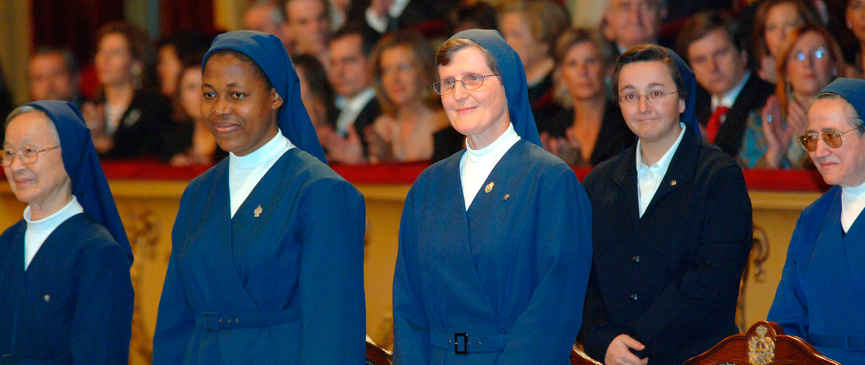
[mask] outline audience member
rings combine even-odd
[[[328,42],[331,31],[330,24],[330,4],[329,0],[286,0],[285,7],[288,29],[294,36],[295,43],[293,51],[293,54],[308,54],[316,56],[321,63],[325,64],[327,60]]]
[[[166,37],[157,42],[157,51],[156,70],[161,94],[168,98],[174,98],[176,88],[180,73],[183,66],[183,60],[192,55],[196,55],[201,57],[211,41],[211,37],[203,33],[194,31],[190,32],[185,32],[176,36]]]
[[[366,127],[372,124],[380,113],[380,106],[375,97],[375,91],[372,85],[370,54],[373,46],[365,36],[360,27],[350,24],[333,34],[329,43],[328,60],[329,58],[328,79],[337,95],[335,104],[339,112],[335,122],[336,133],[326,133],[321,136],[323,146],[329,153],[328,160],[345,163],[361,163],[366,161],[367,142],[363,133]]]
[[[569,17],[562,6],[551,1],[545,1],[519,2],[503,9],[499,14],[498,22],[502,34],[508,43],[519,55],[524,66],[528,85],[529,100],[536,119],[543,121],[548,119],[553,101],[553,83],[552,76],[555,63],[552,55],[557,36],[569,26]]]
[[[111,22],[102,27],[98,33],[98,44],[95,59],[95,67],[102,90],[97,100],[85,104],[82,111],[92,132],[95,147],[100,154],[107,158],[136,158],[155,155],[160,151],[161,135],[170,117],[170,108],[168,103],[158,94],[141,87],[145,71],[152,58],[149,41],[146,34],[140,29],[130,24],[121,22]]]
[[[173,125],[163,136],[161,156],[173,166],[204,165],[210,165],[227,156],[226,152],[218,148],[214,137],[207,125],[200,111],[202,96],[202,78],[201,61],[205,51],[188,57],[183,62],[177,83],[178,86],[173,97]]]
[[[685,24],[679,35],[677,43],[680,51],[688,60],[698,83],[711,96],[710,100],[704,99],[701,104],[698,98],[697,118],[702,124],[705,140],[715,144],[732,157],[736,157],[740,150],[745,133],[748,115],[753,111],[763,107],[767,98],[775,92],[773,86],[751,73],[748,67],[748,54],[746,49],[734,35],[730,21],[719,12],[703,12],[695,15]]]
[[[28,75],[31,100],[56,100],[71,101],[77,105],[81,103],[78,87],[78,80],[79,74],[77,64],[73,54],[69,50],[62,48],[45,47],[37,49],[31,56],[28,67]]]
[[[469,29],[498,29],[497,16],[495,8],[488,3],[484,2],[477,2],[473,4],[462,4],[451,12],[450,17],[451,32],[455,34],[461,31]]]
[[[758,6],[754,19],[753,45],[754,49],[753,55],[759,63],[758,74],[761,78],[773,84],[778,81],[777,69],[776,64],[787,38],[794,29],[802,26],[820,24],[819,16],[813,6],[805,0],[766,0]]]
[[[563,108],[549,121],[537,121],[545,149],[557,155],[570,165],[583,166],[594,166],[631,146],[636,141],[633,133],[627,128],[617,105],[607,98],[608,92],[605,81],[610,72],[615,61],[611,47],[603,38],[600,33],[586,29],[567,29],[558,39],[555,50],[555,55],[560,89],[556,93]]]
[[[775,95],[769,98],[760,113],[752,112],[747,122],[743,149],[739,154],[740,161],[745,167],[772,168],[801,168],[808,167],[810,163],[805,153],[796,143],[796,137],[804,133],[807,123],[807,110],[817,93],[838,75],[839,69],[844,66],[840,47],[832,36],[821,26],[810,25],[796,29],[790,35],[780,53],[777,67],[778,81]]]
[[[302,54],[293,57],[292,59],[300,81],[300,87],[301,97],[310,119],[318,134],[320,134],[322,128],[327,128],[332,131],[334,127],[334,121],[337,115],[337,111],[334,104],[335,96],[334,92],[327,80],[327,75],[324,67],[314,55]]]
[[[283,13],[280,7],[274,4],[273,0],[256,0],[245,12],[243,17],[244,29],[255,30],[275,35],[282,41],[283,45],[287,47],[294,46],[298,39],[286,23]],[[292,48],[286,48],[290,53]]]
[[[450,10],[456,7],[459,2],[458,0],[439,0],[435,1],[413,0],[354,0],[348,13],[350,21],[359,21],[363,26],[365,34],[375,42],[385,33],[408,28],[422,28],[430,21],[444,20]]]
[[[366,138],[369,143],[369,162],[387,162],[429,160],[433,154],[433,134],[449,124],[441,106],[441,101],[431,87],[435,71],[433,50],[425,39],[418,33],[407,31],[398,31],[384,36],[378,43],[372,57],[372,63],[376,95],[383,113],[377,118],[372,126],[365,131]]]
[[[664,0],[610,0],[609,5],[603,15],[604,33],[612,43],[617,56],[635,45],[646,43],[656,43],[661,26],[661,22],[666,15],[666,9]]]
[[[853,55],[853,65],[856,73],[860,78],[865,72],[865,57],[862,56],[865,54],[865,0],[846,0],[846,26],[849,33],[855,41],[852,43],[849,51],[855,50],[855,55]]]

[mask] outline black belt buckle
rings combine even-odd
[[[454,350],[456,354],[468,354],[468,338],[467,333],[454,333]],[[461,342],[463,345],[461,351],[459,345]]]

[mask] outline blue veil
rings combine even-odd
[[[860,118],[865,119],[865,80],[848,78],[837,78],[822,89],[818,94],[834,94],[839,96],[846,100],[856,111]]]
[[[535,121],[528,98],[528,92],[525,72],[519,56],[506,42],[499,32],[495,30],[470,29],[457,33],[449,39],[468,39],[478,44],[483,48],[493,57],[500,72],[500,78],[506,93],[510,120],[516,132],[520,137],[541,147],[541,144]]]
[[[699,122],[696,117],[696,94],[697,92],[695,76],[685,61],[675,52],[669,48],[661,47],[665,50],[669,57],[673,60],[675,64],[683,85],[689,95],[685,101],[686,106],[684,111],[680,116],[680,121],[682,122],[699,137],[701,137],[701,132]]]
[[[324,153],[300,96],[300,90],[299,79],[292,63],[281,41],[275,35],[254,31],[243,30],[224,33],[217,36],[202,60],[202,71],[205,67],[208,59],[216,50],[232,50],[246,55],[261,68],[278,94],[282,97],[283,103],[278,112],[278,126],[281,131],[294,145],[317,158],[327,164]]]
[[[63,163],[71,184],[71,191],[90,218],[103,225],[127,254],[132,263],[132,251],[115,204],[114,199],[101,166],[89,131],[79,110],[74,104],[64,101],[38,101],[27,104],[45,113],[53,123],[57,130],[60,142]]]

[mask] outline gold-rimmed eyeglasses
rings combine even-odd
[[[819,132],[815,131],[810,131],[799,137],[800,146],[807,152],[815,152],[817,148],[818,139],[822,139],[830,148],[840,148],[843,144],[843,136],[853,131],[857,130],[862,127],[854,127],[852,129],[842,132],[834,128],[827,128],[823,129]]]
[[[455,89],[457,82],[460,82],[466,90],[475,90],[480,88],[483,84],[486,78],[500,76],[497,74],[486,74],[466,73],[461,80],[451,77],[443,79],[432,84],[433,88],[436,93],[440,95],[444,95],[450,93]]]
[[[668,95],[677,94],[677,91],[666,91],[658,89],[656,90],[651,90],[645,94],[641,94],[635,91],[623,93],[619,95],[620,104],[633,105],[638,104],[641,97],[645,97],[648,104],[651,104],[658,101]]]
[[[58,145],[42,148],[41,149],[37,146],[29,145],[17,150],[5,148],[0,156],[0,163],[5,167],[10,166],[17,155],[19,157],[21,162],[28,165],[35,163],[38,159],[39,153],[49,151],[61,147]]]

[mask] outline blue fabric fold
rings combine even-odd
[[[685,101],[686,105],[684,112],[680,116],[680,122],[683,122],[689,129],[694,131],[701,138],[700,124],[696,116],[696,96],[697,90],[695,77],[688,65],[677,53],[670,49],[665,47],[661,47],[666,51],[669,57],[673,60],[682,81],[683,87],[687,92],[687,97]]]
[[[232,50],[246,55],[261,68],[276,91],[283,98],[283,103],[278,112],[278,125],[283,134],[296,146],[302,150],[314,156],[323,162],[327,163],[324,153],[301,98],[299,79],[292,62],[281,41],[274,35],[256,31],[242,30],[220,34],[213,42],[202,60],[202,69],[204,69],[209,58],[214,52],[221,50]]]
[[[860,118],[865,118],[865,80],[848,78],[837,78],[822,89],[819,94],[834,94],[840,96],[853,106]]]

